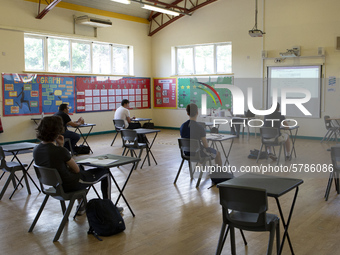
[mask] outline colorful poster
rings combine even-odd
[[[40,114],[43,112],[49,114],[57,112],[60,104],[65,103],[69,104],[71,113],[73,112],[74,106],[74,78],[67,76],[48,75],[26,74],[2,74],[3,92],[3,116],[30,115],[35,115]]]
[[[154,83],[154,107],[157,108],[161,108],[176,109],[177,107],[177,79],[175,78],[155,78],[153,79]]]
[[[205,77],[200,77],[178,78],[178,108],[186,108],[187,104],[193,103],[197,104],[200,109],[201,107],[202,94],[205,94],[207,99],[207,109],[227,109],[231,108],[232,104],[232,96],[230,90],[223,88],[225,84],[226,85],[233,85],[233,76],[227,76]]]
[[[151,106],[150,78],[110,77],[98,76],[76,76],[76,98],[77,106],[76,112],[112,111],[121,106],[121,101],[127,98],[130,102],[130,109],[141,109],[150,108]]]

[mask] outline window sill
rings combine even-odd
[[[23,73],[44,74],[48,74],[65,75],[72,75],[70,76],[74,75],[91,76],[107,76],[124,77],[134,77],[134,75],[127,75],[109,74],[101,74],[91,73],[87,73],[65,72],[53,72],[41,71],[37,71],[31,70],[33,71],[28,71],[24,70]]]

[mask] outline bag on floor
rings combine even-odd
[[[90,147],[85,145],[79,145],[81,146],[77,146],[76,145],[75,150],[74,152],[78,154],[89,154],[90,152]]]
[[[216,168],[216,171],[210,173],[210,178],[213,184],[216,185],[219,183],[232,179],[234,178],[233,173],[229,172],[223,172],[222,169],[222,167],[220,171]]]
[[[98,240],[103,241],[97,236],[109,236],[117,234],[125,230],[125,224],[123,219],[121,215],[116,207],[110,199],[91,199],[87,204],[86,209],[86,213],[90,228],[87,234],[93,234]]]
[[[250,155],[249,153],[248,158],[253,159],[257,159],[259,152],[259,150],[255,149],[254,150],[250,150]],[[260,154],[259,160],[260,159],[267,159],[268,157],[268,156],[266,151],[262,151]]]
[[[154,129],[154,123],[151,122],[147,122],[143,124],[143,128],[148,129]]]

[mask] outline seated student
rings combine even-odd
[[[286,118],[281,114],[280,109],[280,104],[278,103],[275,111],[271,114],[264,117],[264,127],[274,127],[279,129],[280,130],[281,124],[282,121]],[[290,151],[290,141],[289,136],[288,134],[284,132],[282,133],[280,132],[280,136],[278,139],[279,142],[285,141],[285,149],[286,159],[290,158],[289,157]],[[271,151],[271,147],[268,147],[267,150],[269,157],[273,160],[277,160],[277,157]],[[287,122],[285,121],[282,123],[286,126],[288,126]],[[269,121],[271,120],[276,120],[274,121]],[[287,129],[289,128],[284,128]]]
[[[121,106],[116,110],[114,115],[114,119],[120,119],[124,120],[125,125],[125,129],[134,129],[141,128],[141,124],[132,122],[133,119],[135,119],[135,117],[130,118],[130,111],[128,110],[129,106],[129,100],[125,99],[123,99],[121,103]]]
[[[231,108],[228,109],[228,110],[230,113],[232,117],[231,133],[232,135],[236,135],[237,137],[238,138],[239,138],[241,125],[243,125],[244,121],[243,119],[241,120],[242,119],[237,119],[237,116],[234,116],[233,112]],[[236,128],[236,133],[235,131]]]
[[[72,121],[69,115],[69,109],[67,104],[60,104],[58,112],[53,115],[58,116],[60,116],[62,118],[64,129],[65,130],[63,134],[64,138],[69,138],[71,143],[72,150],[75,152],[76,143],[79,141],[80,137],[80,135],[74,132],[68,130],[67,127],[68,126],[76,127],[82,125],[80,124],[84,124],[84,120],[81,116],[77,121]],[[68,143],[67,142],[64,146],[70,150]]]
[[[62,120],[59,116],[49,116],[43,118],[36,129],[37,131],[37,138],[42,142],[37,146],[36,146],[33,152],[33,157],[36,165],[57,169],[63,182],[62,186],[65,192],[70,192],[84,189],[95,183],[101,181],[101,190],[104,199],[111,199],[111,190],[109,170],[102,168],[95,168],[85,171],[82,166],[78,166],[67,149],[63,147],[64,141],[64,137],[61,135],[64,131]],[[78,214],[81,215],[85,212],[85,207],[83,206],[79,209]],[[82,202],[78,200],[79,203]]]
[[[206,131],[203,126],[196,122],[198,114],[198,108],[196,104],[190,104],[186,106],[187,115],[189,116],[189,120],[182,124],[180,128],[180,133],[182,138],[196,139],[201,141],[201,154],[202,156],[206,156],[210,155],[211,159],[215,159],[215,163],[219,166],[222,166],[222,161],[220,153],[214,149],[210,147],[209,146],[206,137]]]

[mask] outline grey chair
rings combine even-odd
[[[26,171],[19,163],[15,162],[6,162],[5,157],[5,155],[2,147],[0,145],[0,168],[3,172],[1,176],[0,177],[0,181],[6,173],[10,173],[0,193],[0,200],[1,200],[9,185],[12,180],[14,190],[11,195],[10,198],[11,199],[17,189],[20,184],[23,188],[23,186],[18,178],[15,173],[15,172],[20,171],[22,172],[24,177],[25,177],[26,186],[28,194],[30,194],[30,191],[28,182],[27,177],[25,171]],[[24,164],[23,166],[25,167],[28,165]],[[15,182],[18,181],[18,184]]]
[[[120,119],[113,119],[113,123],[115,128],[116,133],[113,140],[112,139],[111,147],[115,141],[116,138],[119,132],[120,134],[121,130],[125,128],[125,124],[124,120]]]
[[[332,136],[334,136],[337,143],[337,134],[339,131],[339,127],[333,126],[331,120],[329,120],[330,116],[326,115],[324,117],[324,121],[327,132],[326,133],[321,141],[321,143],[325,140],[329,141]]]
[[[124,153],[126,156],[130,152],[131,157],[134,157],[141,158],[142,153],[145,148],[146,150],[149,166],[150,165],[149,148],[147,142],[143,143],[139,143],[138,140],[138,136],[136,131],[134,130],[125,129],[121,129],[122,140],[124,149],[122,155],[123,157]],[[135,150],[139,150],[139,153],[137,157]],[[139,162],[137,162],[135,169],[137,169]],[[144,167],[142,163],[141,168]]]
[[[327,201],[329,196],[330,191],[333,180],[334,179],[335,186],[337,194],[340,194],[339,183],[340,164],[340,147],[336,146],[332,147],[331,148],[331,159],[333,167],[333,171],[331,173],[330,171],[330,176],[328,182],[328,183],[325,194],[325,201]]]
[[[86,207],[86,195],[88,191],[87,189],[80,190],[72,192],[64,192],[62,185],[62,181],[58,171],[55,169],[38,166],[34,165],[35,172],[39,180],[42,192],[46,195],[36,216],[33,222],[28,231],[28,232],[32,232],[50,196],[60,201],[63,217],[53,241],[54,242],[58,240],[62,232],[67,221],[73,206],[76,199],[82,199]],[[65,201],[70,201],[66,209]],[[55,215],[52,216],[55,217]]]
[[[71,139],[69,138],[64,138],[64,147],[67,142],[68,146],[70,149],[71,156],[75,155],[74,154],[73,149],[71,145]]]
[[[232,255],[236,255],[235,234],[235,228],[242,230],[260,232],[269,231],[270,234],[267,251],[267,255],[271,255],[272,253],[274,239],[276,234],[276,240],[277,252],[279,252],[280,244],[280,233],[279,218],[275,215],[266,213],[268,206],[266,190],[262,189],[253,188],[219,184],[220,202],[222,206],[222,214],[223,221],[217,248],[216,255],[220,255],[222,251],[224,243],[227,237],[230,228],[231,252]],[[228,224],[228,229],[225,228]]]
[[[185,160],[188,161],[190,176],[192,180],[194,171],[192,168],[192,166],[191,162],[197,162],[195,163],[200,164],[205,168],[207,161],[211,166],[210,157],[202,157],[200,151],[201,151],[201,147],[200,142],[199,140],[183,138],[179,138],[178,143],[181,155],[182,161],[174,181],[174,185],[176,183],[182,168]],[[196,187],[198,187],[200,183],[203,173],[203,171],[200,171],[199,177],[197,181]]]
[[[279,153],[279,155],[277,159],[277,165],[279,165],[279,163],[281,155],[282,148],[285,142],[286,141],[283,141],[279,142],[278,139],[280,135],[280,131],[278,128],[270,127],[261,127],[260,130],[261,137],[261,141],[262,141],[260,149],[256,162],[258,162],[260,156],[262,151],[264,145],[266,150],[268,146],[269,147],[272,146],[272,147],[276,146],[280,146]]]

